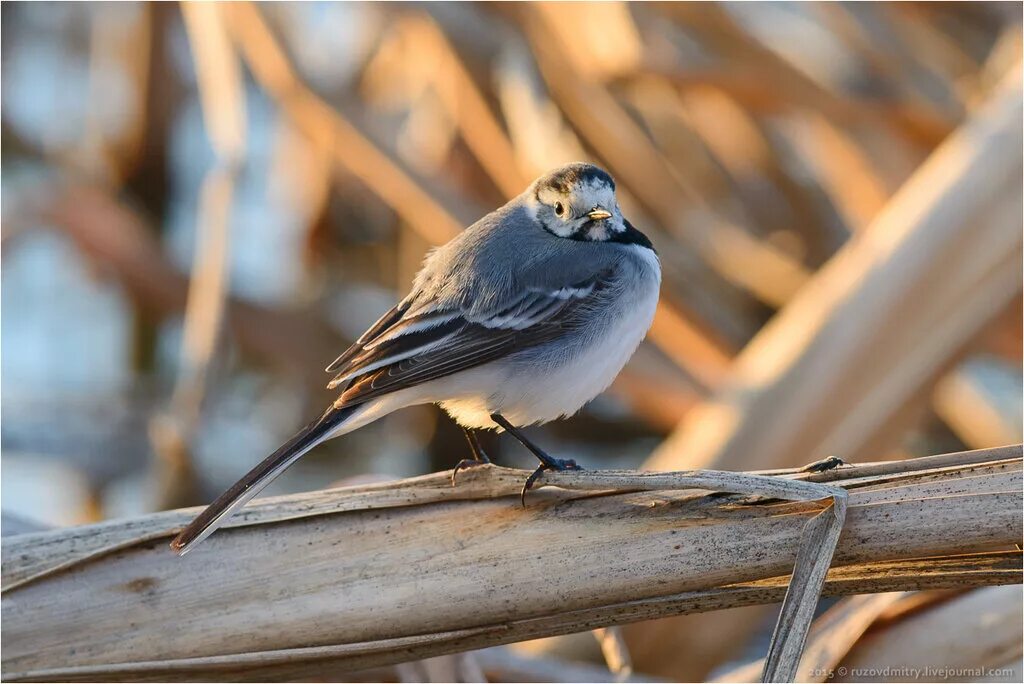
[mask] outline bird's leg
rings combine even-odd
[[[483,448],[480,443],[476,432],[467,428],[463,428],[463,431],[470,446],[474,460],[481,463],[486,464],[492,463]]]
[[[499,414],[495,413],[490,415],[491,419],[516,439],[540,460],[543,465],[552,470],[560,470],[573,469],[577,467],[574,461],[554,458],[549,455],[525,436],[520,430],[509,423],[508,420]]]
[[[561,471],[582,469],[573,459],[560,459],[552,457],[535,444],[500,414],[490,414],[491,419],[520,442],[525,447],[538,458],[541,464],[528,478],[521,493],[521,502],[525,508],[525,495],[542,473],[547,470],[554,470]]]
[[[473,458],[460,460],[454,467],[451,477],[452,486],[455,487],[456,477],[457,473],[461,470],[482,465],[490,464],[491,462],[483,449],[475,432],[462,426],[463,431],[471,450]]]

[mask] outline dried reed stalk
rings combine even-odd
[[[708,494],[690,489],[702,473],[561,473],[545,475],[544,483],[566,488],[535,491],[525,510],[516,498],[525,472],[488,466],[463,473],[454,489],[445,473],[389,483],[266,499],[249,506],[224,530],[183,560],[170,555],[165,543],[196,511],[186,510],[3,539],[4,678],[10,680],[291,678],[379,666],[515,641],[670,615],[781,600],[808,521],[823,511],[820,501],[782,502],[756,495]],[[848,515],[824,589],[827,594],[1020,582],[1019,553],[956,557],[981,551],[1010,549],[1021,537],[1021,447],[1006,448],[852,467],[821,474],[782,474],[778,482],[843,489],[848,496]],[[760,476],[716,472],[711,477],[743,491]]]

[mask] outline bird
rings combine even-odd
[[[335,375],[327,387],[340,393],[327,409],[266,458],[198,515],[170,544],[177,554],[186,554],[305,453],[326,440],[346,434],[399,409],[417,404],[438,403],[464,431],[473,457],[457,464],[457,469],[489,462],[479,443],[476,431],[497,429],[509,433],[538,458],[540,464],[523,486],[523,496],[543,471],[580,468],[573,460],[551,457],[524,434],[521,428],[571,416],[610,385],[648,333],[657,307],[661,280],[660,260],[649,238],[622,216],[612,175],[595,165],[577,161],[555,169],[533,181],[524,192],[427,254],[408,295],[382,316],[325,370]]]

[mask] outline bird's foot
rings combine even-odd
[[[550,470],[558,471],[575,470],[583,470],[573,459],[559,459],[548,456],[547,460],[543,461],[527,479],[521,492],[521,504],[525,509],[525,498],[526,494],[532,487],[543,472]]]
[[[459,471],[491,464],[489,460],[463,459],[455,465],[452,471],[451,477],[451,481],[453,488],[456,484],[456,477]]]
[[[835,456],[831,456],[824,459],[810,463],[801,468],[799,472],[817,473],[832,470],[841,466],[848,465],[845,461]]]

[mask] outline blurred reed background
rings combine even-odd
[[[552,452],[591,466],[770,468],[802,464],[831,454],[872,461],[1021,441],[1021,292],[1020,3],[901,4],[416,4],[308,3],[238,4],[4,3],[2,7],[2,468],[4,513],[53,526],[207,502],[330,400],[322,368],[406,290],[425,252],[518,192],[551,166],[578,159],[595,161],[617,177],[624,211],[655,241],[665,272],[661,307],[651,335],[610,391],[573,419],[534,430]],[[468,453],[459,431],[436,407],[406,410],[316,450],[271,487],[270,493],[318,488],[354,478],[406,476],[449,467]],[[748,636],[765,621],[737,610],[632,627],[627,636],[637,669],[688,680],[746,652]],[[484,446],[503,465],[532,462],[517,445],[490,436]]]

